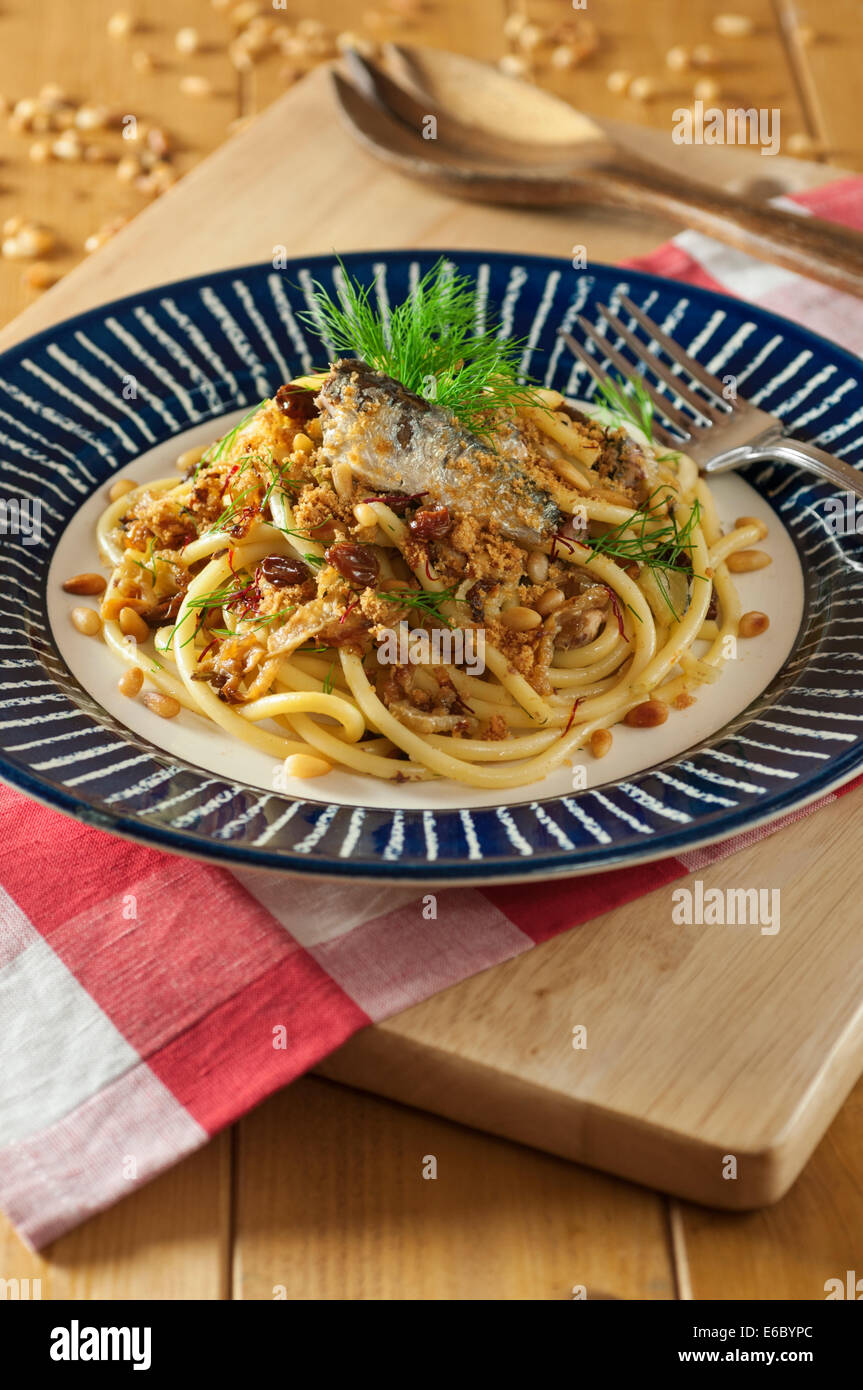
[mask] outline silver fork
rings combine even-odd
[[[667,385],[701,420],[681,410],[643,376],[642,383],[656,410],[677,432],[677,436],[654,420],[653,433],[665,447],[685,450],[707,474],[724,472],[758,460],[791,463],[863,498],[863,474],[847,463],[809,443],[789,438],[784,424],[778,417],[763,411],[733,391],[727,396],[724,383],[678,346],[661,328],[626,296],[619,297],[622,308],[645,329],[677,367],[690,374],[691,384],[677,374],[605,305],[597,306],[613,331],[631,348],[644,366]],[[586,335],[626,377],[632,372],[632,364],[582,315],[576,319]],[[596,360],[568,333],[560,329],[562,339],[602,386],[616,385]],[[709,396],[694,390],[694,382],[700,383]]]

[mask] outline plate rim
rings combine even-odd
[[[512,848],[507,858],[491,862],[447,859],[408,863],[384,859],[382,850],[373,863],[356,864],[351,858],[315,857],[288,850],[279,851],[159,825],[140,812],[132,816],[95,810],[72,792],[5,761],[5,751],[0,745],[0,780],[39,802],[79,821],[144,845],[226,866],[237,865],[317,878],[374,882],[386,877],[420,885],[445,882],[449,886],[527,882],[541,877],[565,878],[654,862],[722,842],[800,810],[841,787],[863,769],[863,739],[832,757],[822,769],[814,768],[807,776],[808,790],[802,797],[794,786],[770,791],[771,808],[759,815],[757,803],[722,812],[722,828],[675,825],[655,833],[640,852],[640,844],[555,848],[525,857]],[[576,270],[566,257],[468,248],[417,247],[350,251],[341,257],[348,269],[358,262],[402,263],[444,257],[548,269],[569,269],[583,277],[607,277],[692,299],[704,308],[716,309],[725,298],[751,316],[761,329],[774,325],[783,334],[843,361],[863,386],[863,361],[847,349],[781,315],[737,297],[638,269],[596,261]],[[166,292],[192,292],[202,284],[217,287],[234,279],[289,273],[292,267],[331,270],[337,257],[335,252],[289,258],[285,267],[275,267],[268,261],[257,261],[163,282],[76,313],[6,347],[0,354],[0,369],[55,340],[58,334],[74,332]],[[677,763],[701,746],[696,743],[672,759],[638,771],[637,777]],[[511,808],[511,802],[470,809],[490,813]],[[256,790],[225,777],[223,784],[247,793]],[[331,803],[299,799],[300,804],[322,811]],[[775,678],[788,667],[796,642]],[[202,779],[207,770],[187,764]],[[551,805],[561,802],[560,795],[544,799]],[[415,807],[404,815],[422,815]],[[171,756],[158,750],[167,765]]]

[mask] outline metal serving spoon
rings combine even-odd
[[[334,70],[332,77],[341,111],[365,149],[406,174],[456,195],[492,202],[544,206],[599,203],[659,214],[760,258],[863,298],[863,235],[847,228],[744,199],[684,177],[621,149],[595,122],[560,99],[470,58],[433,49],[388,45],[385,67],[351,49],[345,56],[351,82]]]

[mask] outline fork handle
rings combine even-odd
[[[622,206],[637,210],[657,212],[753,256],[863,298],[863,235],[838,224],[753,202],[683,177],[658,166],[627,156],[625,160],[600,164],[591,171],[595,192]]]
[[[776,461],[790,463],[804,470],[815,474],[834,484],[837,488],[851,491],[858,497],[863,498],[863,474],[845,461],[807,442],[785,437],[777,437],[776,442],[769,446],[769,456]]]
[[[789,463],[803,470],[814,474],[835,485],[838,489],[853,492],[858,498],[863,498],[863,474],[845,461],[807,442],[787,437],[777,431],[739,449],[723,455],[717,461],[722,471],[730,467],[740,467],[747,463],[762,461]],[[712,471],[709,462],[704,469],[708,474]]]

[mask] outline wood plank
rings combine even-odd
[[[777,936],[761,935],[756,927],[680,927],[672,923],[672,887],[660,889],[357,1035],[320,1066],[321,1073],[610,1171],[717,1207],[744,1208],[776,1201],[793,1182],[859,1076],[863,1059],[863,922],[849,907],[863,896],[863,871],[856,850],[863,818],[863,799],[859,796],[833,805],[696,875],[709,887],[767,887],[780,890],[781,926]],[[725,1181],[722,1167],[727,1153],[738,1158],[737,1180]],[[587,1027],[587,1049],[572,1049],[573,1026]],[[825,874],[824,844],[843,870]]]
[[[135,1299],[210,1300],[226,1298],[229,1292],[230,1178],[231,1136],[226,1131],[186,1160],[57,1241],[38,1256],[27,1251],[4,1216],[0,1213],[0,1279],[41,1280],[41,1299]]]
[[[856,1270],[856,1278],[863,1278],[859,1233],[863,1230],[863,1179],[860,1168],[861,1138],[863,1131],[863,1081],[854,1090],[790,1194],[774,1206],[758,1212],[729,1216],[686,1205],[680,1211],[686,1244],[686,1256],[694,1299],[739,1299],[818,1300],[826,1297],[825,1283],[838,1277],[845,1285],[847,1272]]]
[[[673,1299],[673,1275],[665,1235],[664,1203],[654,1194],[424,1114],[317,1080],[304,1078],[257,1109],[239,1125],[234,1295],[246,1299],[432,1300],[437,1299],[569,1299],[576,1284],[587,1286],[588,1297]],[[437,1159],[437,1179],[422,1178],[428,1155]]]
[[[10,101],[36,94],[44,83],[57,83],[70,97],[163,126],[175,143],[175,167],[181,175],[225,138],[229,124],[239,113],[239,85],[223,43],[225,23],[205,0],[195,0],[173,15],[161,0],[137,0],[132,8],[138,23],[128,40],[118,41],[107,36],[107,17],[123,5],[108,5],[102,0],[40,0],[38,23],[30,5],[5,6],[0,21],[0,93]],[[149,204],[149,197],[115,178],[116,163],[98,164],[54,160],[38,166],[29,160],[30,144],[47,136],[13,134],[0,116],[0,221],[17,214],[49,225],[61,240],[51,262],[64,275],[83,258],[86,238],[117,216],[131,217]],[[37,294],[22,285],[23,261],[0,260],[0,323],[32,303]],[[201,36],[202,50],[192,58],[182,58],[173,46],[179,24],[194,24]],[[213,84],[213,95],[204,100],[180,94],[179,78],[190,71],[205,77]],[[117,158],[133,147],[116,133],[105,136],[98,132],[91,137],[94,143],[105,143]],[[141,74],[132,66],[132,54],[139,49],[153,54],[157,65],[151,73]]]
[[[778,0],[777,9],[782,22],[791,62],[797,74],[801,93],[809,111],[812,134],[820,141],[829,162],[857,170],[863,169],[858,86],[863,57],[863,27],[859,3],[855,0],[786,0]],[[801,40],[801,31],[812,30],[812,41]]]

